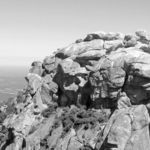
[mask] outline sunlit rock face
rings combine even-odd
[[[89,34],[84,38],[79,39],[70,45],[59,49],[50,56],[45,57],[43,62],[36,61],[31,64],[31,68],[25,78],[27,83],[25,88],[17,94],[17,96],[9,103],[1,105],[0,110],[0,149],[5,150],[88,150],[104,150],[109,149],[114,150],[150,150],[149,126],[150,120],[149,114],[150,110],[150,34],[145,31],[137,31],[133,34],[129,34],[97,32]]]

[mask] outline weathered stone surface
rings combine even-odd
[[[55,64],[55,57],[53,56],[48,56],[43,60],[43,64],[42,65],[46,73],[50,73],[54,71],[56,69]]]
[[[81,54],[76,57],[76,59],[81,59],[92,60],[96,59],[96,60],[100,58],[106,54],[106,50],[104,49],[102,50],[91,50]]]
[[[31,65],[31,69],[30,67],[29,73],[34,73],[39,75],[40,77],[43,73],[42,64],[42,62],[38,61],[33,62]]]
[[[149,133],[147,132],[149,127],[149,122],[150,120],[148,112],[145,106],[143,105],[138,105],[140,106],[135,106],[130,108],[124,109],[116,110],[110,119],[104,130],[104,136],[103,142],[105,139],[104,145],[97,145],[98,149],[99,148],[105,149],[105,147],[109,147],[111,149],[115,148],[117,150],[144,150],[149,149],[150,142],[149,141]]]
[[[49,148],[49,149],[56,148],[58,140],[59,140],[59,137],[60,139],[63,132],[63,128],[61,124],[59,127],[52,131],[50,138],[49,136],[47,140]]]
[[[117,50],[119,48],[123,47],[123,43],[122,40],[115,40],[111,41],[105,41],[104,45],[104,49],[108,50],[107,51],[108,54],[109,52]]]
[[[38,75],[33,73],[29,73],[26,77],[27,85],[27,89],[29,90],[30,94],[35,94],[37,90],[41,87],[42,83],[42,78]]]
[[[132,106],[131,102],[129,98],[124,91],[122,94],[121,91],[118,95],[118,100],[117,105],[118,109],[125,109]]]
[[[107,40],[105,41],[109,40],[107,41],[112,40],[122,39],[124,36],[120,33],[112,33],[114,32],[107,33],[100,31],[102,32],[97,32],[90,34],[88,34],[86,38],[85,37],[84,41],[91,41],[97,39]]]
[[[139,38],[138,40],[143,43],[148,44],[150,43],[150,34],[143,30],[139,30],[141,31],[137,31],[135,32],[136,34]]]
[[[99,50],[103,49],[103,44],[104,44],[103,40],[93,40],[89,42],[85,42],[74,44],[72,44],[65,48],[64,48],[57,52],[58,53],[62,53],[64,56],[69,57],[74,55],[77,56],[90,50]],[[64,58],[63,55],[62,58]]]
[[[80,64],[77,64],[79,63],[73,61],[72,59],[68,58],[69,59],[65,59],[65,60],[61,62],[60,67],[61,65],[62,71],[66,74],[68,74],[74,76],[77,74],[87,74],[88,72],[85,68],[80,66]]]
[[[137,37],[133,35],[125,35],[124,39],[123,43],[124,42],[125,47],[134,47],[137,43]]]
[[[37,130],[28,136],[26,139],[27,147],[26,145],[27,149],[27,150],[29,149],[33,149],[40,150],[41,146],[40,144],[41,140],[45,138],[49,133],[49,132],[51,129],[54,123],[55,117],[57,115],[53,114],[55,115],[51,115],[47,121],[46,119],[46,122],[41,123]]]
[[[6,109],[4,104],[0,104],[0,149],[9,150],[46,150],[50,149],[57,150],[104,150],[108,149],[123,150],[149,150],[150,144],[149,129],[150,117],[149,119],[150,105],[150,37],[148,33],[144,31],[138,31],[134,34],[127,34],[98,32],[89,34],[84,38],[78,40],[74,43],[53,53],[52,56],[47,56],[42,63],[38,61],[33,62],[29,73],[26,77],[27,85],[17,96],[8,103]]]
[[[112,65],[113,61],[112,61],[107,58],[106,59],[104,58],[105,59],[101,62],[99,62],[99,67],[97,69],[99,70],[92,74],[91,74],[89,78],[90,80],[91,85],[93,88],[93,93],[91,95],[93,100],[99,99],[112,98],[110,99],[117,98],[118,93],[121,89],[124,83],[125,79],[125,71],[120,67],[114,66]]]
[[[134,109],[133,111],[132,118],[133,116],[132,125],[132,130],[131,135],[126,145],[125,150],[149,150],[150,148],[150,143],[149,130],[149,126],[150,120],[148,112],[145,106],[141,105],[140,105],[135,108],[132,109]]]
[[[116,148],[116,150],[118,149],[119,150],[124,150],[127,142],[131,134],[132,127],[131,126],[131,121],[130,116],[123,113],[122,114],[118,114],[120,115],[116,117],[113,124],[110,129],[109,133],[107,137],[107,140],[108,144],[112,145],[111,149],[112,148]]]

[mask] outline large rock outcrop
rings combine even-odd
[[[50,56],[47,56],[42,62],[36,61],[32,63],[29,73],[25,78],[27,82],[26,88],[19,92],[17,96],[7,105],[3,104],[0,108],[0,149],[5,150],[92,150],[150,150],[150,142],[149,127],[150,119],[149,115],[150,109],[150,34],[144,31],[136,31],[135,34],[127,34],[98,32],[89,34],[83,39],[76,40],[76,42],[64,48],[59,49]]]

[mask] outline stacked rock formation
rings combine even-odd
[[[27,82],[27,86],[12,100],[11,107],[14,108],[12,112],[5,106],[1,106],[0,112],[8,115],[2,118],[0,124],[1,128],[0,134],[1,138],[0,143],[2,150],[109,150],[150,150],[150,142],[149,127],[150,119],[149,115],[150,107],[150,34],[144,31],[138,31],[134,34],[108,33],[100,32],[88,34],[84,39],[75,40],[76,42],[64,48],[59,49],[50,56],[48,56],[41,62],[37,61],[32,63],[29,73],[25,78]]]

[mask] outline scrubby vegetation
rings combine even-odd
[[[63,126],[63,132],[62,136],[63,136],[69,131],[70,131],[71,128],[74,128],[76,130],[83,126],[84,124],[86,129],[90,128],[88,127],[93,128],[95,127],[97,123],[102,123],[107,121],[110,115],[110,111],[109,110],[105,111],[107,110],[100,110],[98,111],[93,109],[89,109],[87,110],[79,108],[75,106],[70,107],[72,108],[67,107],[62,110],[64,111],[60,118],[58,118],[58,121],[62,121],[61,122]]]

